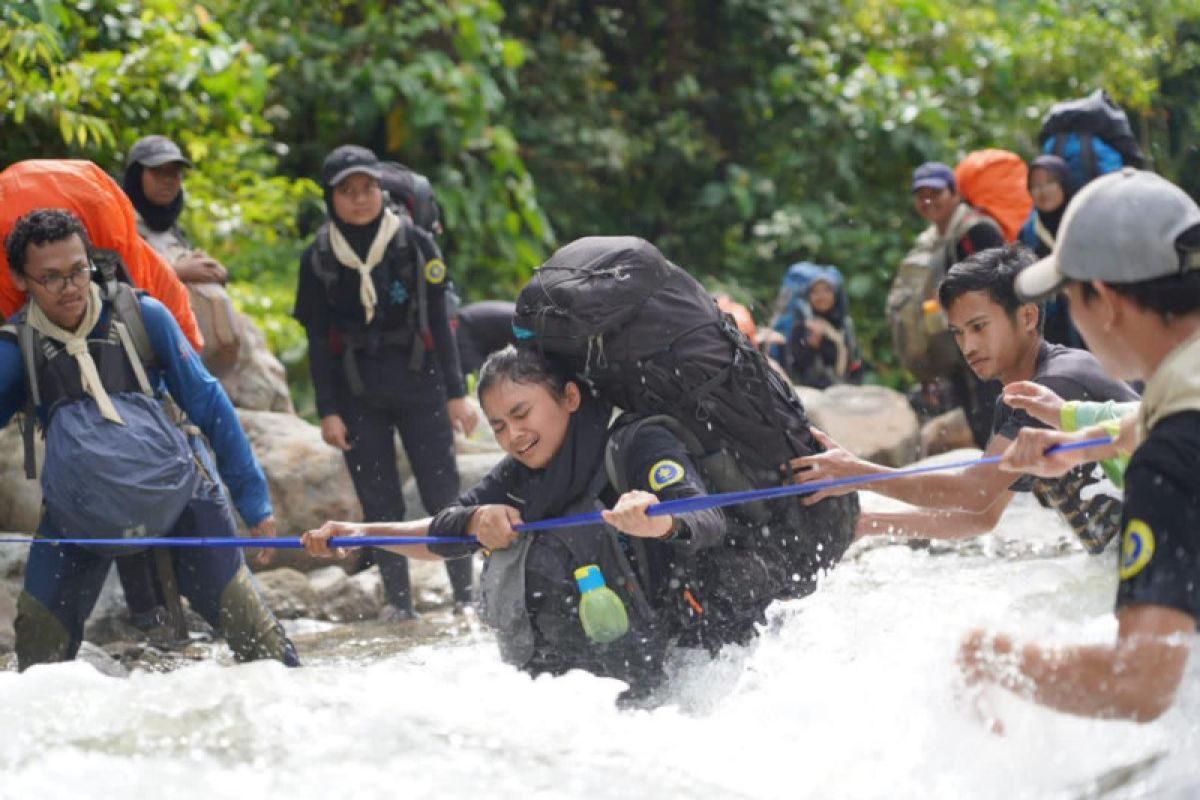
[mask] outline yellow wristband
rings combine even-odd
[[[1078,421],[1077,412],[1079,405],[1079,401],[1068,401],[1063,404],[1060,411],[1060,422],[1061,430],[1065,432],[1075,432],[1078,428]]]

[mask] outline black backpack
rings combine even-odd
[[[431,183],[427,177],[398,162],[388,161],[382,163],[383,173],[380,182],[395,207],[404,209],[410,218],[417,226],[433,235],[440,235],[443,231],[440,207],[437,202]]]
[[[517,299],[513,325],[519,345],[535,347],[625,412],[666,415],[678,421],[696,442],[687,444],[710,481],[723,490],[777,486],[785,479],[779,467],[791,458],[822,451],[812,434],[804,407],[792,389],[694,278],[664,257],[652,244],[635,237],[586,237],[561,248],[534,275]],[[858,511],[855,494],[807,507],[792,498],[730,508],[759,533],[770,522],[781,526],[776,536],[745,543],[779,568],[779,592],[786,595],[807,589],[807,580],[836,561],[849,543]]]
[[[792,458],[819,451],[799,398],[695,279],[665,258],[652,244],[635,237],[586,237],[561,248],[539,269],[518,297],[513,323],[518,342],[531,344],[558,360],[610,402],[627,411],[671,415],[684,424],[710,453],[725,448],[750,467],[779,474],[779,465]]]
[[[1119,155],[1123,165],[1143,168],[1146,159],[1134,135],[1126,114],[1104,90],[1099,89],[1086,97],[1057,103],[1047,112],[1038,135],[1038,142],[1045,152],[1063,157],[1071,163],[1074,157],[1072,139],[1078,138],[1078,156],[1084,182],[1112,170],[1106,167],[1097,156],[1096,138],[1100,140]],[[1053,138],[1053,145],[1047,148],[1047,142]]]

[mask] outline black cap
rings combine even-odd
[[[160,135],[151,135],[139,139],[130,150],[127,157],[127,166],[137,163],[147,167],[155,167],[170,163],[181,163],[189,168],[193,166],[192,162],[186,158],[177,144],[168,137]]]
[[[358,173],[369,175],[377,179],[381,178],[383,174],[381,164],[377,156],[370,149],[357,145],[343,145],[330,152],[323,163],[322,172],[323,185],[327,188],[332,188],[350,175]]]

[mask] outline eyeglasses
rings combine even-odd
[[[68,283],[79,288],[88,284],[93,265],[89,262],[87,266],[78,267],[65,275],[55,274],[40,278],[28,276],[28,279],[38,284],[48,291],[54,294],[60,294],[65,291]]]

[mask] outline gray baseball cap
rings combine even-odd
[[[127,165],[138,163],[146,167],[155,167],[170,163],[181,163],[189,168],[193,166],[192,162],[186,158],[178,145],[166,136],[158,135],[151,135],[139,139],[129,151],[126,161]]]
[[[1180,255],[1175,242],[1183,232],[1200,224],[1200,208],[1182,189],[1156,174],[1131,168],[1125,168],[1092,181],[1073,198],[1062,220],[1052,253],[1019,273],[1015,282],[1016,293],[1023,301],[1036,302],[1056,293],[1068,281],[1099,281],[1111,284],[1136,283],[1179,274],[1188,269],[1200,269],[1200,250]]]

